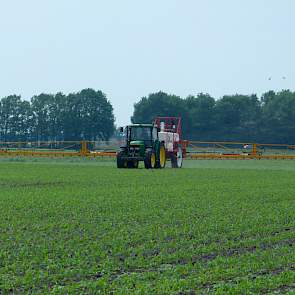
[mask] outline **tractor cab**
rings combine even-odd
[[[152,146],[153,142],[154,141],[158,138],[157,127],[151,124],[134,124],[126,127],[124,133],[126,137],[126,143],[131,146],[146,146],[144,147]]]
[[[164,143],[160,142],[158,135],[159,130],[157,126],[153,124],[132,124],[120,129],[123,131],[124,139],[124,145],[120,147],[120,151],[117,154],[117,168],[138,168],[138,161],[144,161],[145,168],[164,168],[166,161],[166,157]]]

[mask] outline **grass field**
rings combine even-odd
[[[186,161],[184,169],[142,170],[115,169],[113,161],[85,160],[44,160],[0,159],[0,294],[117,294],[237,294],[290,293],[295,292],[295,161],[232,160]]]

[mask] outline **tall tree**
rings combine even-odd
[[[251,96],[237,94],[232,96],[225,96],[221,99],[217,101],[215,106],[216,134],[216,139],[220,140],[235,141],[239,140],[244,141],[252,141],[258,139],[258,124],[260,117],[260,103],[256,95],[249,95]]]
[[[140,101],[134,105],[134,112],[131,121],[134,123],[151,123],[156,116],[180,116],[185,114],[185,107],[184,102],[179,96],[166,94],[166,93],[161,91],[159,92],[150,94],[148,97],[142,97]]]
[[[214,136],[215,124],[214,110],[215,104],[215,100],[208,94],[201,93],[196,96],[190,96],[185,99],[185,104],[187,111],[188,130],[186,130],[186,134],[188,135],[190,139],[201,140],[213,140]]]
[[[19,115],[18,136],[13,140],[17,140],[26,141],[32,140],[33,128],[34,127],[33,114],[30,103],[31,102],[23,100],[25,101],[21,101],[20,107],[19,110]]]
[[[31,100],[31,104],[32,108],[34,123],[34,130],[35,140],[42,141],[53,140],[52,135],[51,129],[53,124],[52,120],[54,120],[53,108],[54,104],[54,95],[41,93],[43,94],[34,96]]]
[[[159,92],[150,94],[148,97],[142,97],[140,101],[134,105],[134,112],[131,118],[132,123],[150,123],[158,116],[175,116],[175,117],[179,116],[183,118],[183,126],[184,136],[186,136],[186,132],[188,128],[187,115],[186,116],[187,111],[184,100],[178,96],[174,95],[170,95],[161,91]]]
[[[295,124],[294,126],[295,118],[295,93],[288,90],[285,90],[274,94],[273,90],[266,93],[262,96],[262,105],[261,128],[261,132],[260,136],[261,140],[266,142],[277,143],[291,143],[295,144]]]
[[[24,105],[22,101],[20,96],[13,95],[2,98],[0,108],[1,117],[0,122],[0,132],[2,141],[13,141],[22,139],[21,133],[23,133],[22,128],[23,124],[23,120],[26,120],[25,115]]]
[[[114,118],[112,106],[104,94],[100,91],[96,91],[92,89],[85,89],[77,93],[68,95],[66,100],[64,120],[65,126],[64,134],[67,140],[87,139],[88,140],[108,140],[114,132]]]

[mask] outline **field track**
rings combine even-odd
[[[295,292],[295,162],[286,160],[231,160],[187,160],[183,169],[148,170],[142,169],[115,169],[115,161],[92,159],[0,159],[0,294],[135,294],[234,294],[251,293],[258,294]]]

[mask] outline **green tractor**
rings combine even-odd
[[[122,134],[123,132],[124,138],[124,145],[120,147],[120,150],[117,154],[117,168],[138,168],[139,161],[144,161],[144,165],[146,169],[160,168],[164,168],[166,163],[166,155],[165,144],[159,140],[159,136],[158,135],[159,129],[156,125],[152,124],[133,124],[121,129]]]

